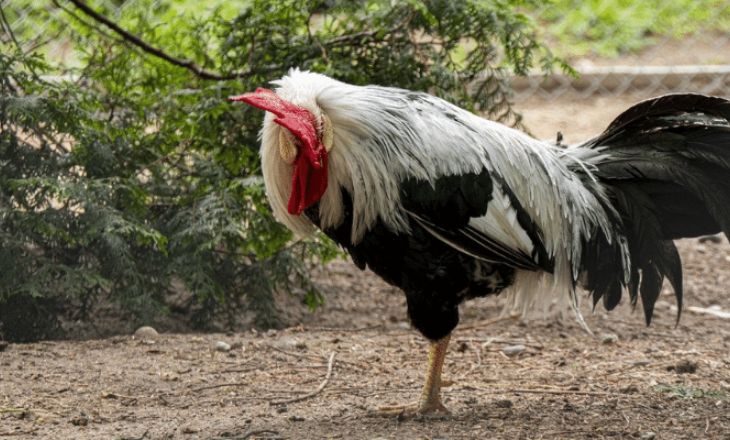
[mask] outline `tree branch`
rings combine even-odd
[[[20,53],[23,53],[22,48],[20,44],[16,38],[10,25],[5,15],[2,5],[0,5],[0,19],[2,20],[3,28],[6,29],[6,32]]]
[[[269,70],[274,70],[274,68],[266,69],[263,71],[257,71],[251,70],[232,72],[227,74],[220,74],[205,69],[197,65],[191,60],[180,59],[172,56],[160,49],[152,46],[141,39],[122,28],[106,17],[98,13],[91,8],[83,0],[68,0],[86,15],[93,19],[93,20],[106,26],[119,36],[125,41],[132,44],[147,53],[177,66],[182,67],[192,72],[197,76],[203,79],[212,80],[230,80],[248,77],[258,73],[264,73]]]

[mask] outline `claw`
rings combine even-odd
[[[382,415],[414,416],[417,415],[449,415],[452,413],[439,401],[432,402],[423,402],[404,405],[386,406],[380,407],[375,411]]]

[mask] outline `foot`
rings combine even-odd
[[[388,406],[380,407],[376,410],[378,414],[385,415],[412,416],[419,415],[451,415],[450,411],[444,406],[440,400],[436,400],[429,402],[422,402],[405,405]]]
[[[437,341],[431,341],[429,352],[429,360],[427,372],[422,394],[418,403],[409,405],[388,406],[379,408],[377,412],[384,415],[396,415],[400,416],[411,415],[446,415],[450,414],[447,408],[442,404],[440,396],[440,391],[442,387],[451,386],[453,382],[446,380],[442,380],[441,374],[447,347],[450,339],[450,335],[448,335]]]

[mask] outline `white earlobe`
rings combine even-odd
[[[294,136],[285,128],[281,128],[279,131],[279,153],[283,161],[288,164],[293,164],[296,158],[297,154],[297,148],[294,140]]]
[[[329,117],[323,114],[322,117],[322,134],[321,132],[322,139],[322,143],[328,153],[333,147],[334,136],[333,127]]]

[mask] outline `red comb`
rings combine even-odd
[[[316,169],[322,168],[322,154],[325,150],[318,138],[316,128],[317,124],[314,115],[306,109],[281,98],[273,91],[265,88],[257,88],[255,92],[248,93],[227,98],[231,101],[242,101],[250,105],[265,111],[269,111],[277,116],[274,122],[286,128],[299,139],[303,147],[303,151],[311,165]]]

